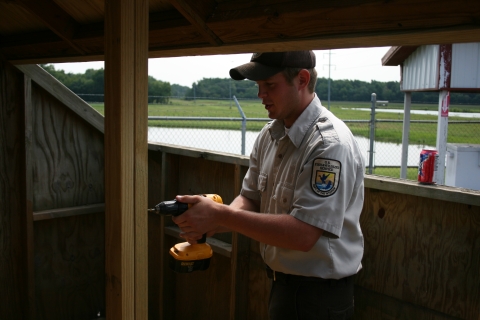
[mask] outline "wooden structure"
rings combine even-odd
[[[406,178],[409,141],[408,137],[410,121],[411,92],[420,91],[439,91],[437,136],[436,145],[441,160],[446,158],[448,122],[450,99],[450,92],[480,92],[480,42],[469,43],[439,44],[416,46],[400,46],[390,48],[382,59],[382,66],[400,66],[401,80],[401,90],[405,92],[404,105],[404,122],[402,144],[401,177]],[[444,184],[445,166],[439,166],[436,183]]]
[[[165,266],[164,252],[175,241],[168,220],[146,215],[146,207],[178,193],[221,192],[225,202],[231,201],[238,190],[248,162],[247,158],[162,145],[147,145],[147,58],[248,52],[381,46],[397,46],[480,41],[480,3],[476,1],[392,1],[338,1],[328,4],[318,1],[299,1],[141,0],[94,1],[90,0],[0,0],[0,164],[0,297],[1,319],[88,319],[106,315],[110,319],[265,319],[268,285],[255,242],[234,233],[212,241],[216,252],[209,270],[204,273],[185,276],[172,274]],[[410,182],[370,176],[366,178],[366,199],[361,221],[365,236],[364,268],[357,278],[356,315],[359,319],[391,318],[410,319],[479,319],[479,275],[480,193],[455,188],[419,186]],[[89,107],[36,67],[29,63],[105,60],[105,121]]]

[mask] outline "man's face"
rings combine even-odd
[[[301,113],[300,107],[301,107],[298,89],[298,76],[294,79],[293,84],[289,84],[281,72],[265,80],[256,81],[258,88],[258,97],[262,99],[262,103],[267,111],[269,118],[274,119],[283,120],[286,127],[289,128],[295,121]]]

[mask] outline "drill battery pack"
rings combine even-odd
[[[211,248],[207,243],[191,244],[187,242],[182,242],[184,243],[179,243],[170,248],[169,255],[170,253],[169,265],[172,270],[178,273],[189,273],[195,271],[202,271],[208,269],[213,252]]]

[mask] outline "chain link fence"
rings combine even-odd
[[[200,149],[243,155],[249,155],[253,147],[254,142],[260,130],[271,119],[265,118],[246,118],[238,101],[234,98],[235,104],[238,109],[239,117],[173,117],[165,116],[149,117],[149,128],[148,133],[149,141],[165,143]],[[355,135],[364,157],[368,173],[393,177],[400,177],[400,165],[403,151],[402,142],[403,120],[392,120],[376,119],[373,115],[370,120],[343,120]],[[435,149],[437,129],[437,121],[411,120],[407,163],[407,179],[417,180],[419,156],[422,149]],[[471,144],[480,144],[480,119],[473,119],[469,121],[449,121],[447,143],[467,142]],[[381,105],[385,103],[384,101],[377,101]]]

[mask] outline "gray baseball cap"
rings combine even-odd
[[[247,79],[255,81],[260,80],[264,80],[272,76],[288,67],[308,69],[314,68],[316,64],[316,58],[313,51],[291,51],[287,52],[272,52],[254,53],[251,58],[250,62],[239,66],[230,70],[230,75],[233,80],[242,80]]]

